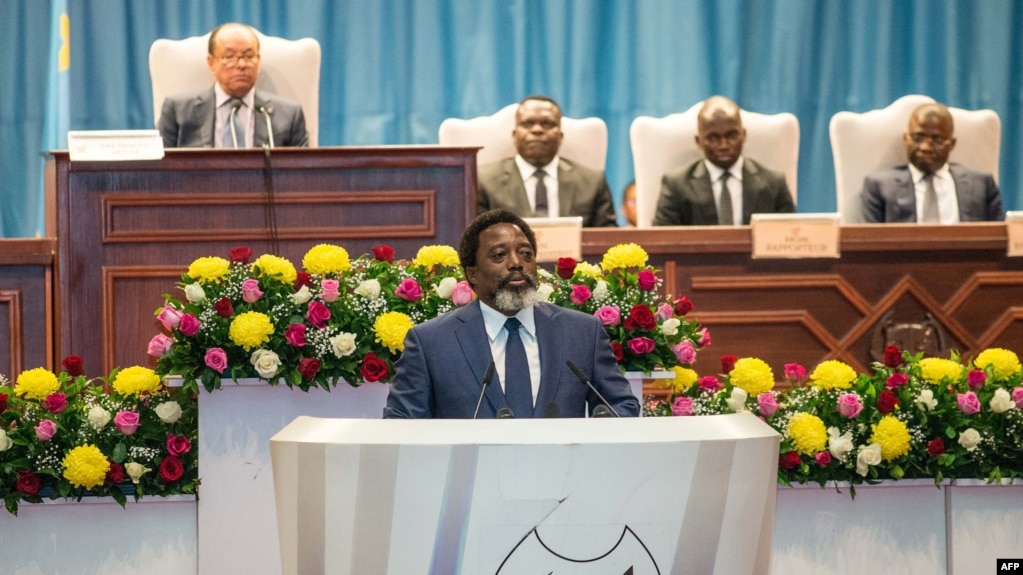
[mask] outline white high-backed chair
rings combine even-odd
[[[634,119],[630,127],[630,138],[633,157],[636,187],[637,227],[651,227],[662,181],[664,174],[684,167],[703,157],[702,151],[696,146],[697,118],[703,104],[701,100],[684,112],[661,117],[640,116]],[[794,202],[797,202],[797,176],[800,132],[798,120],[791,112],[770,115],[740,110],[741,119],[747,135],[743,151],[744,155],[771,169],[783,172]]]
[[[318,144],[318,112],[321,50],[319,42],[311,37],[294,40],[264,35],[256,31],[260,44],[260,76],[256,83],[256,90],[269,92],[300,104],[304,113],[310,148]],[[159,39],[153,42],[148,56],[153,95],[154,125],[158,123],[162,105],[165,97],[211,87],[215,81],[207,65],[209,32],[202,36],[193,36],[181,40]]]
[[[844,224],[862,223],[860,194],[864,180],[869,174],[890,167],[908,163],[903,140],[912,111],[921,104],[935,102],[931,97],[913,94],[901,97],[885,108],[859,113],[844,111],[836,113],[830,120],[829,130],[834,162],[836,182],[836,201]],[[948,108],[953,117],[956,145],[950,154],[949,161],[989,173],[998,181],[1001,124],[999,116],[992,110],[967,110],[959,108]]]
[[[477,156],[477,165],[481,166],[516,154],[512,135],[515,125],[515,115],[519,104],[515,103],[504,107],[492,115],[467,119],[449,118],[444,120],[439,127],[438,139],[440,145],[453,147],[470,146],[483,146]],[[563,116],[561,128],[564,136],[558,155],[588,167],[604,171],[608,144],[608,132],[606,124],[602,119],[594,117],[577,119]]]

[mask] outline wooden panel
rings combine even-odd
[[[54,241],[50,240],[4,239],[0,241],[0,372],[13,380],[23,370],[38,367],[54,368],[54,359],[52,342],[54,333],[53,284]]]

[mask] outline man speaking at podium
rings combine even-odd
[[[536,242],[532,230],[520,217],[506,210],[491,210],[480,215],[463,232],[458,253],[467,278],[479,299],[412,328],[405,339],[405,350],[395,366],[396,372],[383,413],[385,418],[585,417],[588,403],[591,415],[638,416],[639,404],[616,363],[607,334],[596,317],[540,301],[536,288]]]

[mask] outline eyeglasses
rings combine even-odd
[[[919,145],[928,142],[935,148],[942,148],[948,145],[951,141],[951,139],[938,135],[930,135],[920,132],[916,132],[909,134],[909,136],[913,143]]]
[[[233,68],[238,66],[242,63],[248,65],[252,65],[258,62],[260,58],[259,54],[251,53],[247,53],[240,55],[226,55],[217,57],[221,64],[228,68]]]

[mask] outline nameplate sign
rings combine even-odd
[[[840,218],[839,213],[817,213],[815,214],[755,214],[751,216],[752,246],[752,258],[768,259],[840,258],[839,243],[840,234],[839,230]]]
[[[555,262],[562,257],[568,257],[578,260],[582,257],[581,245],[582,217],[539,218],[524,218],[534,232],[537,244],[537,262]]]
[[[95,131],[72,131],[68,133],[69,155],[70,161],[115,161],[156,160],[164,157],[163,141],[158,130],[99,130]]]
[[[1007,211],[1005,221],[1007,228],[1007,257],[1019,257],[1023,256],[1023,211]]]

